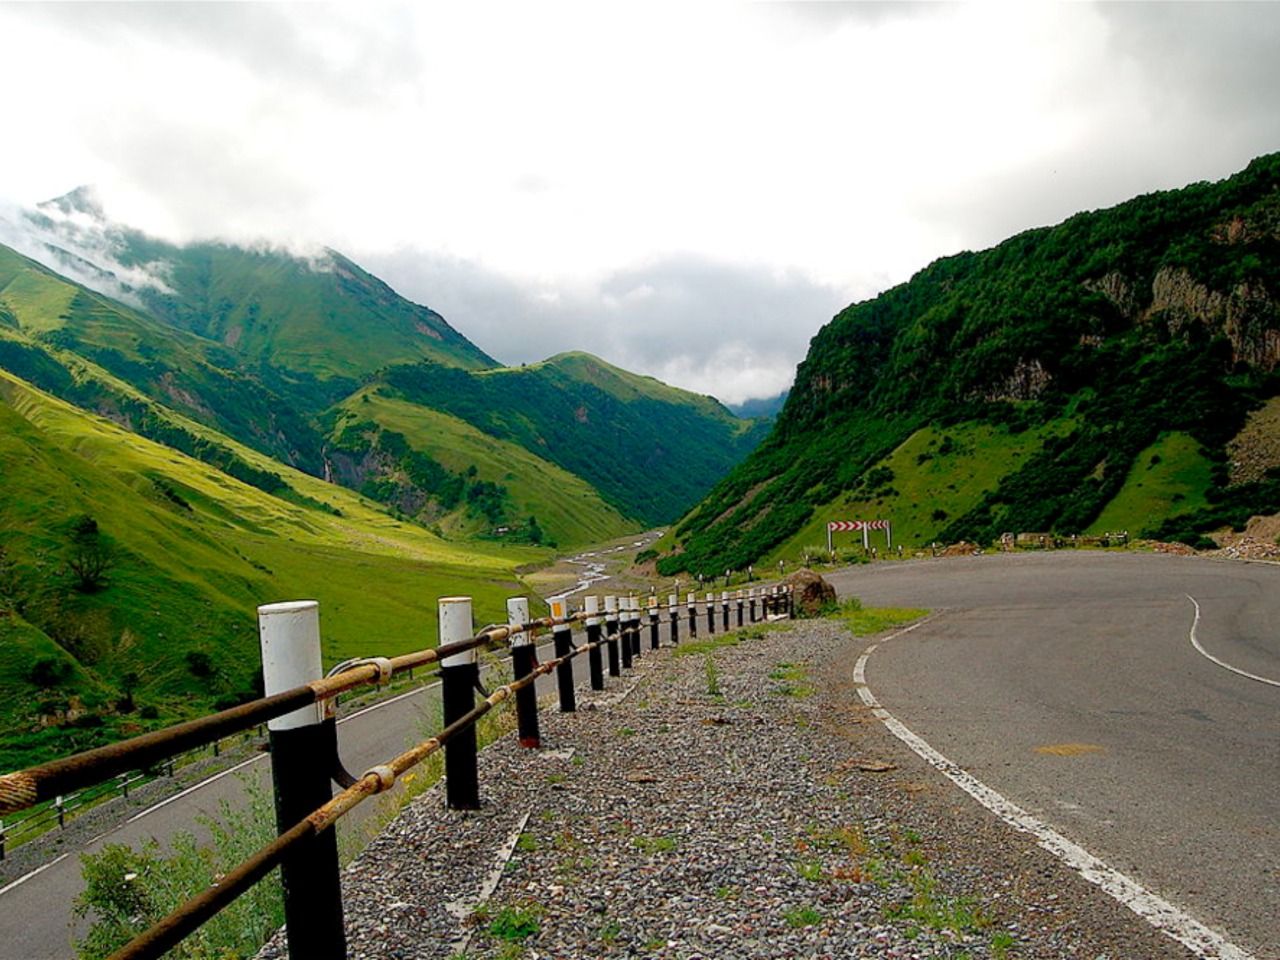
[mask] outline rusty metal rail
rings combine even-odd
[[[570,660],[603,641],[577,647],[566,656],[540,663],[524,677],[495,689],[469,712],[434,736],[421,742],[384,765],[375,766],[327,803],[261,849],[206,890],[177,909],[111,955],[107,960],[148,960],[162,956],[278,866],[291,851],[334,826],[338,820],[368,798],[389,790],[403,774],[436,752],[502,702]]]
[[[515,634],[553,627],[558,623],[580,620],[582,615],[576,614],[564,621],[542,618],[523,625],[504,625],[487,628],[469,639],[374,662],[361,663],[342,673],[216,713],[84,752],[0,776],[0,817],[129,771],[149,768],[162,760],[256,726],[293,711],[366,685],[385,683],[390,676],[435,663],[451,655],[504,642]]]
[[[691,592],[684,604],[674,594],[664,606],[652,595],[642,611],[637,598],[607,598],[606,611],[599,611],[596,597],[588,597],[585,610],[570,614],[561,600],[551,603],[554,616],[486,628],[470,637],[470,598],[442,598],[441,645],[391,658],[377,657],[340,664],[332,675],[295,686],[305,673],[276,684],[290,687],[259,700],[122,742],[0,776],[0,815],[25,809],[44,800],[128,771],[149,767],[169,757],[271,721],[273,763],[307,767],[309,779],[322,753],[332,752],[345,789],[330,798],[327,768],[317,770],[324,792],[305,794],[305,803],[285,802],[284,783],[277,779],[277,837],[216,882],[111,955],[110,960],[134,960],[161,957],[278,866],[283,867],[287,916],[291,897],[309,911],[325,900],[319,887],[306,887],[304,860],[334,840],[329,828],[364,800],[390,789],[405,772],[445,747],[447,780],[452,791],[455,779],[475,781],[475,724],[499,704],[516,697],[517,714],[529,710],[536,730],[536,699],[525,693],[540,677],[556,673],[559,681],[562,711],[573,711],[573,659],[587,652],[592,662],[592,689],[602,689],[601,648],[609,651],[612,676],[620,643],[627,668],[640,655],[643,614],[647,613],[653,648],[657,649],[661,612],[669,614],[672,643],[678,643],[680,611],[687,610],[690,635],[696,636],[698,599]],[[336,757],[337,739],[284,742],[299,734],[290,715],[366,685],[387,683],[394,675],[430,664],[440,667],[446,723],[440,732],[356,779],[345,773]],[[457,661],[523,635],[531,646],[542,629],[555,630],[555,657],[539,664],[530,651],[512,661],[517,678],[474,701],[474,686],[479,689],[479,673],[458,671]],[[757,599],[764,618],[791,615],[793,599],[788,588],[777,586],[767,591],[739,591],[733,599],[739,627],[756,622]],[[323,873],[332,872],[332,899],[327,903],[337,921],[330,937],[295,945],[290,922],[290,953],[309,957],[325,943],[334,958],[345,956],[336,846]],[[716,607],[724,630],[729,630],[731,599],[727,590],[718,598],[708,592],[704,608],[708,633],[716,632]],[[466,604],[463,628],[445,630],[444,605],[460,601]],[[314,601],[259,608],[260,620],[265,610],[292,615]],[[586,642],[575,647],[569,635],[572,624],[586,623]],[[457,778],[449,762],[470,756],[468,776]],[[337,736],[331,714],[321,723],[314,708],[311,722]],[[513,621],[528,617],[527,603],[508,610]],[[319,671],[319,632],[312,637],[316,675]],[[468,695],[457,711],[449,708],[451,684],[453,698]],[[264,674],[267,662],[267,632],[263,633]],[[520,741],[524,746],[537,746],[536,736]]]

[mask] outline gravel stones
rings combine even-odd
[[[449,812],[437,787],[412,803],[357,859],[343,877],[349,951],[351,958],[548,957],[776,958],[1003,957],[1175,958],[1189,956],[953,788],[895,740],[861,708],[852,685],[853,662],[866,644],[835,622],[805,621],[693,655],[649,651],[598,701],[582,699],[575,715],[542,710],[543,750],[526,750],[508,736],[481,754],[481,811]],[[284,956],[279,937],[261,956]]]

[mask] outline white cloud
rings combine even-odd
[[[98,185],[110,215],[174,239],[202,237],[331,245],[349,253],[446,317],[489,352],[533,360],[536,343],[638,357],[646,372],[724,396],[775,383],[836,306],[901,281],[939,255],[990,245],[1015,232],[1153,190],[1226,175],[1280,145],[1280,115],[1272,101],[1280,79],[1280,3],[1097,4],[589,3],[0,4],[8,144],[0,159],[0,192],[29,205],[88,181]],[[766,351],[763,315],[786,316],[785,350]],[[754,296],[773,305],[752,314]]]

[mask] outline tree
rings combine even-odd
[[[69,569],[73,575],[75,588],[82,593],[95,593],[107,587],[106,575],[114,563],[114,552],[109,545],[95,540],[91,542],[81,542],[73,544],[71,553],[67,561]]]
[[[86,514],[79,517],[73,522],[69,556],[67,562],[70,571],[73,576],[75,589],[83,593],[98,592],[107,586],[106,575],[114,563],[114,549],[102,539],[97,521],[91,516]]]

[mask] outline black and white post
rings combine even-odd
[[[569,658],[572,651],[572,625],[564,621],[568,620],[568,605],[565,599],[554,599],[549,602],[551,617],[557,622],[553,629],[554,656],[561,661],[556,669],[560,711],[564,713],[576,711],[576,698],[573,660]]]
[[[530,684],[516,691],[517,732],[518,741],[521,747],[536,749],[540,746],[540,734],[537,703],[537,694],[534,684]],[[514,679],[519,680],[534,672],[536,665],[536,647],[534,638],[530,631],[521,631],[512,637],[511,650]],[[508,624],[514,628],[529,623],[529,603],[525,596],[507,599]]]
[[[289,957],[340,960],[346,956],[336,831],[324,830],[285,858],[281,867]],[[320,702],[268,721],[277,825],[280,833],[286,832],[333,798],[330,776],[336,754],[336,719],[325,719]],[[319,624],[319,604],[315,601],[294,601],[259,606],[258,617],[265,694],[271,696],[318,680],[323,676]]]
[[[621,666],[619,656],[619,629],[618,598],[614,595],[606,595],[605,600],[605,633],[608,661],[608,668],[610,677],[621,677]],[[630,667],[629,650],[626,659],[626,666]]]
[[[602,651],[600,647],[601,633],[601,622],[598,616],[599,608],[599,598],[593,595],[585,597],[586,629],[586,639],[589,646],[588,654],[590,686],[593,691],[603,691],[605,686]]]
[[[478,781],[478,742],[475,724],[470,724],[445,744],[446,801],[449,808],[457,810],[474,810],[480,807]],[[474,648],[444,658],[440,668],[443,722],[446,728],[475,708],[475,695],[479,680],[479,669]],[[438,600],[440,644],[446,644],[466,640],[473,636],[472,602],[471,597],[446,597]]]
[[[638,597],[631,596],[627,599],[631,626],[631,638],[633,658],[638,660],[642,654],[641,631],[641,611]]]

